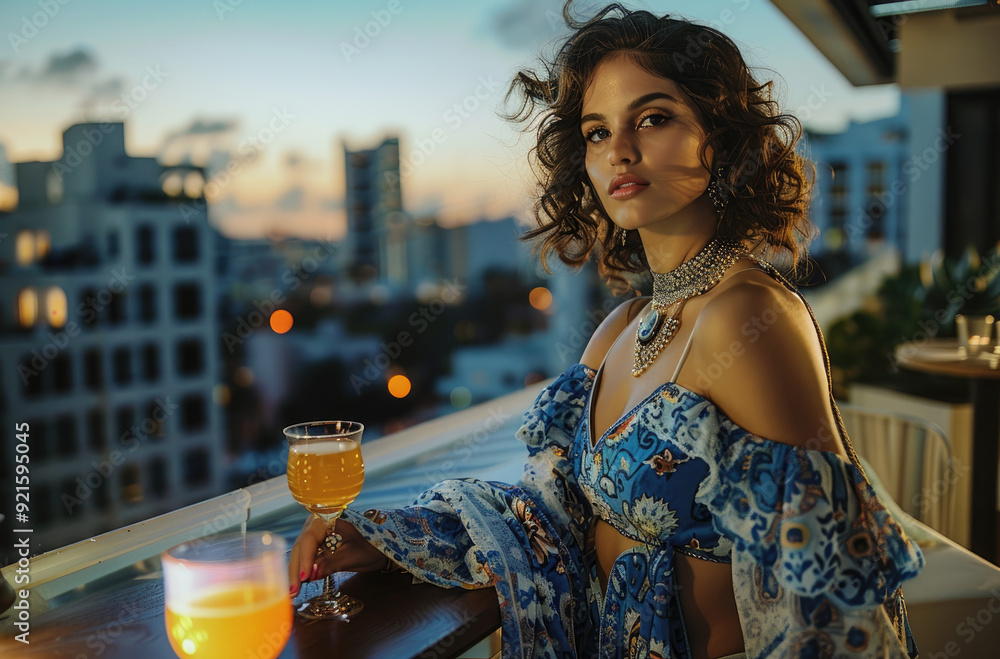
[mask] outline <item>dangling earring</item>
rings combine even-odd
[[[729,190],[722,182],[722,178],[724,177],[726,168],[720,166],[717,171],[712,177],[707,187],[707,190],[715,208],[717,215],[721,220],[728,202]]]
[[[621,229],[621,243],[622,247],[626,247],[627,230],[623,229]]]

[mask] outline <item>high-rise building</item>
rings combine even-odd
[[[384,284],[405,286],[407,282],[407,221],[402,211],[398,138],[389,138],[373,149],[351,151],[344,143],[346,187],[345,200],[348,226],[346,262],[353,277],[360,280],[374,280]]]
[[[820,230],[822,239],[810,248],[816,254],[839,251],[863,255],[871,242],[895,246],[906,261],[912,262],[928,255],[941,246],[944,185],[944,164],[937,154],[920,155],[921,148],[915,137],[942,131],[940,111],[934,111],[934,106],[941,104],[940,93],[907,91],[901,94],[900,111],[897,115],[862,123],[851,122],[846,130],[835,134],[812,132],[806,134],[809,150],[808,156],[817,163],[816,184],[810,217]]]
[[[193,166],[165,167],[152,158],[135,158],[126,154],[123,123],[74,124],[63,133],[63,154],[56,161],[17,163],[18,208],[0,220],[9,239],[0,241],[0,417],[5,428],[26,428],[24,442],[12,431],[0,436],[0,466],[5,484],[14,474],[17,443],[27,443],[30,460],[29,526],[34,529],[32,553],[53,548],[207,498],[222,491],[222,418],[212,396],[219,380],[215,258],[218,235],[208,226],[202,170]],[[17,521],[10,489],[0,500],[8,520],[0,526],[0,537]]]

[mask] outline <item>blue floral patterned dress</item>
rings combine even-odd
[[[529,458],[518,484],[465,479],[444,480],[425,492],[410,506],[395,510],[346,511],[344,515],[377,548],[422,580],[446,587],[495,587],[501,608],[503,657],[622,657],[687,658],[691,656],[674,580],[674,552],[732,564],[734,592],[748,658],[917,657],[900,587],[923,567],[923,555],[883,506],[858,466],[834,453],[797,447],[756,436],[737,425],[707,399],[674,383],[665,383],[594,441],[590,434],[589,402],[595,371],[576,363],[545,388],[525,415],[517,436],[528,445]],[[620,554],[609,573],[606,594],[599,584],[590,532],[598,516],[641,544]]]

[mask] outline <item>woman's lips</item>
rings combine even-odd
[[[632,182],[628,182],[618,187],[611,192],[611,197],[619,200],[631,198],[640,193],[650,185]]]

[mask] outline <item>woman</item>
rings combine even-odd
[[[398,564],[420,578],[443,586],[496,587],[502,611],[504,656],[755,657],[916,656],[899,585],[921,569],[924,557],[882,506],[865,477],[834,405],[824,344],[808,305],[767,259],[782,259],[792,272],[803,257],[800,241],[808,236],[809,165],[793,150],[802,129],[792,116],[778,114],[768,85],[756,84],[733,41],[711,28],[611,5],[574,31],[543,79],[522,71],[511,87],[523,91],[526,101],[514,118],[526,119],[543,108],[536,151],[543,191],[536,209],[541,250],[574,265],[599,254],[602,270],[618,288],[628,288],[628,274],[650,270],[654,295],[622,303],[594,333],[580,360],[540,394],[517,435],[529,445],[530,462],[517,486],[463,479],[441,482],[404,510],[347,512],[337,527],[337,551],[316,553],[325,538],[321,525],[309,521],[291,553],[292,583],[339,570],[370,570]]]

